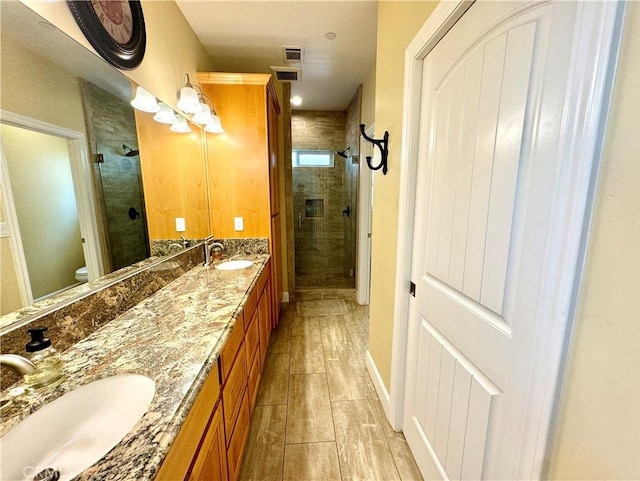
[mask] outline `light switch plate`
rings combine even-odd
[[[185,218],[177,218],[175,219],[176,227],[176,231],[179,232],[184,232],[186,231],[186,227]]]
[[[234,225],[235,231],[242,231],[244,230],[243,221],[243,217],[234,217]]]

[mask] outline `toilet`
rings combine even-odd
[[[75,279],[80,282],[88,282],[88,275],[87,268],[88,267],[84,266],[79,268],[75,271]]]

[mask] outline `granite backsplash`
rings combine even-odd
[[[86,296],[53,310],[49,309],[40,316],[35,309],[26,323],[18,323],[16,328],[6,328],[0,337],[0,352],[24,355],[24,347],[29,338],[27,328],[43,325],[48,327],[47,334],[55,348],[61,352],[78,342],[202,262],[204,253],[202,245],[196,245],[159,263],[151,263],[147,268],[135,270],[130,274],[122,276],[110,282],[99,281]],[[219,240],[224,246],[224,256],[229,257],[239,254],[268,254],[268,242],[266,238],[224,239]],[[6,368],[2,368],[0,378],[0,388],[4,389],[19,379],[16,374]],[[162,241],[164,247],[178,241]],[[162,251],[159,247],[157,253]]]

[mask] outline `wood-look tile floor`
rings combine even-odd
[[[304,290],[296,293],[297,302],[286,306],[278,327],[272,333],[240,476],[242,481],[337,481],[342,480],[393,481],[423,480],[402,434],[394,432],[386,419],[365,365],[365,357],[368,335],[368,307],[356,304],[354,289]]]

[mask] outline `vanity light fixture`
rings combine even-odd
[[[138,86],[136,89],[136,94],[134,98],[130,103],[134,108],[141,111],[151,113],[155,113],[160,111],[160,107],[157,102],[156,98],[142,87]]]
[[[171,131],[179,133],[187,133],[191,132],[191,129],[187,123],[187,120],[183,117],[178,117],[175,123],[172,124],[170,128]]]
[[[206,124],[204,129],[206,132],[213,133],[224,133],[224,130],[221,124],[220,119],[215,113],[212,115],[212,119]]]
[[[181,88],[177,105],[179,109],[186,113],[193,114],[203,111],[203,105],[200,101],[198,93],[190,82],[188,74],[185,74],[185,86]]]
[[[167,124],[172,124],[178,121],[178,120],[173,109],[166,104],[161,102],[159,105],[160,109],[153,117],[154,120],[160,123]]]
[[[209,123],[212,119],[212,115],[211,108],[204,102],[201,104],[203,108],[201,112],[195,113],[191,119],[192,122],[203,125]]]

